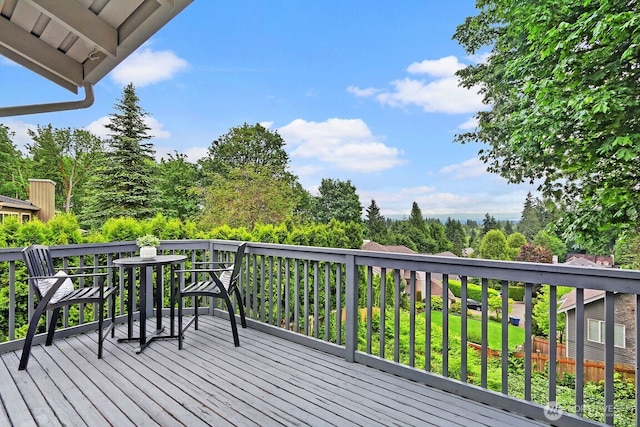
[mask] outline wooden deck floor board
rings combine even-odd
[[[19,351],[2,354],[0,366],[0,392],[4,409],[0,411],[0,425],[20,426],[41,425],[44,418],[54,418],[53,425],[73,425],[106,426],[111,425],[176,426],[350,426],[388,425],[407,426],[538,426],[543,424],[379,371],[249,328],[240,330],[241,347],[233,347],[228,320],[203,315],[199,332],[189,329],[183,351],[177,351],[177,340],[155,341],[140,354],[135,354],[133,343],[118,343],[109,337],[105,342],[103,359],[97,359],[96,334],[86,334],[55,340],[52,347],[35,346],[27,372],[17,370]],[[123,335],[126,327],[119,324],[116,335]]]
[[[223,348],[231,357],[219,368],[219,372],[224,371],[231,381],[243,380],[240,384],[251,384],[253,391],[251,398],[247,403],[253,405],[255,400],[255,388],[262,390],[265,403],[276,407],[280,412],[293,414],[302,423],[313,425],[321,425],[341,422],[345,425],[362,425],[367,422],[371,423],[371,419],[361,419],[358,423],[357,414],[347,420],[336,418],[335,414],[329,409],[333,404],[329,401],[319,401],[317,396],[306,391],[303,383],[297,384],[291,384],[281,379],[278,372],[274,372],[261,362],[257,366],[253,359],[256,353],[250,352],[242,346],[235,349],[231,342],[231,332],[223,327],[213,329],[209,327],[198,331],[188,330],[192,342],[200,342],[211,341],[214,348]],[[192,345],[187,348],[186,343],[183,351],[190,351],[199,361],[206,357],[208,350],[197,345]],[[211,377],[212,382],[217,378],[214,372]],[[331,396],[324,396],[325,400]],[[211,335],[212,331],[215,335]]]

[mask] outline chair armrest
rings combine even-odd
[[[65,276],[57,276],[53,275],[49,276],[31,276],[28,278],[37,280],[42,279],[50,279],[52,278],[57,279],[62,277],[66,278],[70,278],[95,277],[106,276],[109,274],[107,273],[87,273],[83,274],[68,274]]]
[[[176,273],[185,273],[189,272],[202,273],[214,273],[218,272],[231,271],[232,269],[233,268],[215,269],[206,269],[203,268],[199,269],[183,269],[175,270]]]

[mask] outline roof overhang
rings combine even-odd
[[[0,0],[0,54],[33,71],[76,94],[79,87],[85,87],[86,99],[75,103],[71,107],[80,108],[88,106],[94,101],[91,88],[167,23],[185,9],[194,0]],[[0,116],[35,113],[43,111],[20,112],[24,107],[0,108]],[[50,104],[69,107],[68,103]],[[70,109],[53,107],[55,110]]]

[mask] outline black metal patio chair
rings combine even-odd
[[[245,312],[238,284],[245,250],[246,242],[238,246],[232,263],[226,262],[196,262],[193,269],[177,270],[179,274],[191,273],[194,281],[178,292],[178,319],[179,349],[182,350],[184,333],[193,322],[194,329],[198,331],[198,303],[199,297],[210,297],[223,299],[226,305],[229,316],[235,347],[240,346],[234,310],[230,297],[233,293],[238,303],[242,327],[246,328]],[[183,328],[183,312],[184,298],[194,297],[194,315]],[[206,278],[200,281],[199,278]]]
[[[40,318],[47,310],[52,310],[50,321],[47,332],[46,345],[48,346],[52,344],[61,308],[75,304],[89,303],[98,304],[98,358],[102,358],[102,349],[104,340],[110,331],[114,338],[116,287],[104,286],[104,281],[108,274],[96,272],[77,274],[68,274],[63,270],[55,271],[49,247],[40,245],[33,245],[25,248],[22,252],[27,269],[29,283],[38,298],[38,304],[30,320],[27,334],[25,339],[19,367],[19,371],[27,368],[33,340],[36,333]],[[104,303],[111,297],[111,322],[107,328],[103,328],[104,318]],[[75,288],[73,283],[79,279],[84,279],[93,282],[92,286]],[[95,269],[94,267],[83,267],[78,270]]]

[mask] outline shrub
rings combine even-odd
[[[431,299],[431,309],[433,310],[442,311],[443,307],[443,302],[442,297],[436,296],[432,296]]]
[[[523,301],[524,299],[525,288],[522,286],[509,286],[508,291],[508,296],[515,301]]]

